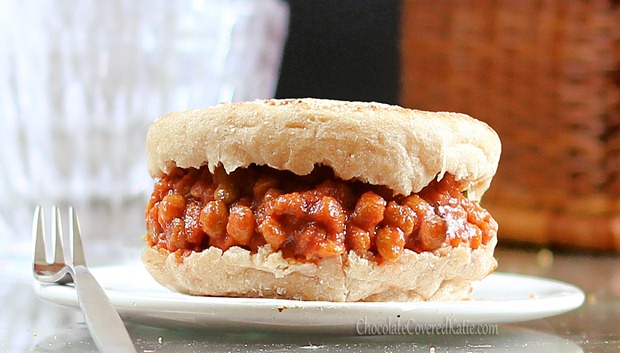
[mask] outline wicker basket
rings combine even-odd
[[[620,250],[620,4],[616,1],[597,0],[449,1],[407,0],[403,2],[401,37],[402,75],[401,105],[423,109],[465,112],[490,124],[499,134],[503,144],[503,152],[498,172],[483,203],[499,221],[501,238],[541,244]]]

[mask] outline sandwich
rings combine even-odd
[[[493,253],[497,240],[498,224],[479,203],[497,169],[501,148],[499,137],[488,125],[464,114],[420,111],[379,103],[308,99],[260,100],[236,103],[222,103],[203,109],[169,113],[151,124],[147,137],[147,168],[156,182],[145,213],[147,231],[142,261],[153,277],[169,289],[183,293],[206,296],[255,297],[321,301],[448,301],[464,299],[471,290],[471,284],[493,272],[497,265]]]

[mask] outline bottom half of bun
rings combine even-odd
[[[283,257],[281,252],[274,252],[267,246],[260,248],[255,254],[238,246],[224,251],[213,246],[201,252],[190,253],[181,263],[174,254],[161,252],[153,248],[147,248],[142,255],[142,260],[151,275],[161,284],[174,291],[195,295],[243,297],[255,297],[343,302],[348,301],[447,301],[464,299],[470,292],[472,282],[484,278],[498,266],[493,254],[496,241],[495,236],[489,243],[474,250],[466,246],[452,247],[447,246],[434,252],[416,253],[407,249],[396,261],[379,263],[361,257],[352,251],[345,255],[327,258],[316,263],[295,261]]]

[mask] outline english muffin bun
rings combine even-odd
[[[197,295],[282,298],[302,300],[363,301],[458,300],[469,294],[471,282],[485,277],[497,267],[493,252],[496,243],[497,224],[478,204],[496,171],[501,148],[498,136],[489,126],[464,114],[426,112],[377,103],[348,102],[314,99],[285,99],[220,104],[206,109],[171,113],[157,120],[150,128],[147,140],[147,158],[150,175],[159,180],[147,209],[147,247],[141,259],[158,282],[175,291]]]

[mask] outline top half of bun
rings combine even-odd
[[[331,167],[339,178],[346,180],[354,179],[377,185],[385,185],[396,193],[405,195],[419,191],[433,179],[446,173],[454,175],[471,198],[478,199],[489,186],[498,164],[501,147],[497,134],[486,124],[463,114],[414,110],[378,103],[350,102],[316,99],[287,99],[283,100],[260,100],[237,103],[223,103],[204,109],[170,113],[155,121],[149,131],[147,141],[147,156],[149,172],[155,178],[159,178],[176,166],[186,168],[207,165],[212,171],[220,164],[229,172],[251,164],[264,165],[302,175],[310,173],[317,164]]]

